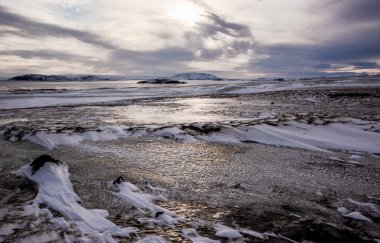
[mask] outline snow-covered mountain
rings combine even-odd
[[[31,74],[26,74],[24,75],[16,76],[9,79],[7,80],[15,80],[36,81],[92,81],[99,80],[103,81],[110,80],[118,80],[121,78],[111,76],[99,75],[101,76],[93,75],[72,76],[58,75],[51,75]]]
[[[186,80],[223,80],[223,79],[214,75],[206,73],[203,73],[192,72],[188,73],[182,73],[172,76],[173,79]]]

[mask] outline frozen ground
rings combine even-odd
[[[82,84],[73,91],[70,84],[38,84],[7,85],[1,95],[0,130],[3,138],[0,142],[0,242],[63,240],[121,241],[162,242],[166,241],[219,242],[243,242],[262,241],[283,242],[308,240],[316,242],[361,242],[379,239],[380,167],[380,92],[378,79],[349,78],[345,79],[290,82],[242,83],[211,81],[204,84],[197,82],[181,87],[140,87],[134,83],[112,82],[118,89],[106,89],[108,84]],[[28,163],[41,154],[48,154],[62,161],[63,165],[47,165],[34,175],[28,173]],[[51,106],[59,103],[45,103],[45,97],[61,97],[64,102],[74,95],[80,99],[89,94],[99,100],[90,104],[77,100],[70,105]],[[120,175],[126,180],[116,186],[111,183]],[[12,173],[18,170],[23,177],[17,177]]]

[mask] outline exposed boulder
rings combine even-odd
[[[32,166],[32,174],[36,173],[45,163],[50,162],[57,164],[61,164],[62,162],[53,158],[49,155],[42,155],[33,160],[33,162],[29,165]]]

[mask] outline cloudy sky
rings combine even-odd
[[[267,77],[289,77],[318,76],[327,73],[375,73],[380,71],[380,0],[199,0],[64,0],[14,0],[10,1],[0,0],[0,76],[9,76],[27,73],[60,74],[110,74],[134,76],[143,75],[172,75],[180,72],[195,71],[209,72],[226,77],[246,78]]]

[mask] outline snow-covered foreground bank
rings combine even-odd
[[[47,155],[42,155],[13,173],[18,176],[27,178],[37,184],[38,190],[37,196],[31,201],[24,204],[20,212],[12,211],[10,207],[6,211],[0,210],[0,216],[10,218],[15,217],[24,218],[24,222],[20,220],[13,223],[2,224],[0,228],[0,241],[15,239],[25,242],[44,242],[62,240],[66,242],[117,242],[124,239],[135,242],[168,242],[162,236],[144,233],[140,237],[140,230],[144,228],[153,228],[157,226],[174,228],[181,232],[182,237],[193,242],[204,242],[214,243],[222,241],[198,235],[197,229],[209,230],[217,238],[223,238],[240,242],[246,242],[250,238],[268,239],[270,237],[281,237],[271,233],[261,233],[244,228],[234,229],[224,225],[220,222],[215,223],[179,216],[172,212],[155,204],[154,201],[168,200],[163,194],[167,190],[147,184],[144,190],[153,194],[146,193],[130,182],[125,182],[121,176],[108,187],[114,195],[133,207],[129,214],[135,216],[141,227],[120,227],[106,219],[108,211],[100,209],[87,209],[81,205],[81,199],[74,191],[67,165]],[[30,220],[30,216],[35,222],[33,227],[37,229],[50,224],[50,229],[42,232],[27,232],[30,228],[26,219]],[[19,191],[14,192],[10,191],[0,202],[4,206],[10,199],[16,195]],[[17,230],[25,230],[24,236],[18,239],[13,237]],[[61,215],[57,216],[58,211]]]
[[[268,81],[264,80],[260,81],[235,80],[231,81],[190,81],[185,85],[140,85],[135,81],[103,82],[82,82],[78,85],[72,82],[50,82],[45,84],[40,82],[28,83],[4,81],[0,83],[0,109],[12,109],[67,105],[75,105],[112,102],[145,98],[172,97],[220,94],[243,94],[290,90],[306,89],[325,88],[380,87],[380,78],[376,76],[362,76],[364,77],[328,78],[323,78],[307,80],[275,81]],[[73,91],[73,86],[80,86]]]
[[[93,238],[106,242],[113,242],[112,235],[126,237],[130,236],[128,230],[124,230],[114,224],[105,218],[108,214],[107,211],[96,209],[89,210],[79,205],[80,199],[73,189],[72,183],[69,178],[68,167],[60,162],[53,162],[51,156],[41,156],[29,164],[27,164],[14,173],[17,175],[25,177],[37,183],[38,187],[38,192],[37,197],[33,200],[33,204],[29,205],[25,210],[38,215],[39,205],[44,205],[61,213],[65,218],[56,218],[52,219],[53,223],[60,227],[68,229],[72,223],[83,235],[83,239],[71,239],[74,240],[89,240]]]
[[[303,123],[296,121],[289,121],[276,124],[265,124],[267,123],[253,125],[242,122],[236,122],[232,124],[214,123],[196,123],[171,126],[108,126],[100,127],[95,131],[87,131],[80,133],[71,132],[63,133],[59,133],[40,131],[25,134],[22,139],[38,144],[49,149],[53,149],[60,145],[79,145],[84,142],[89,141],[105,141],[133,137],[152,136],[172,139],[182,142],[191,142],[199,140],[204,141],[220,143],[259,143],[279,146],[283,146],[327,152],[331,152],[331,150],[356,151],[376,154],[380,154],[380,123],[371,121],[365,121],[354,119],[341,119],[325,125],[319,124],[320,125]],[[9,137],[11,141],[18,138]]]

